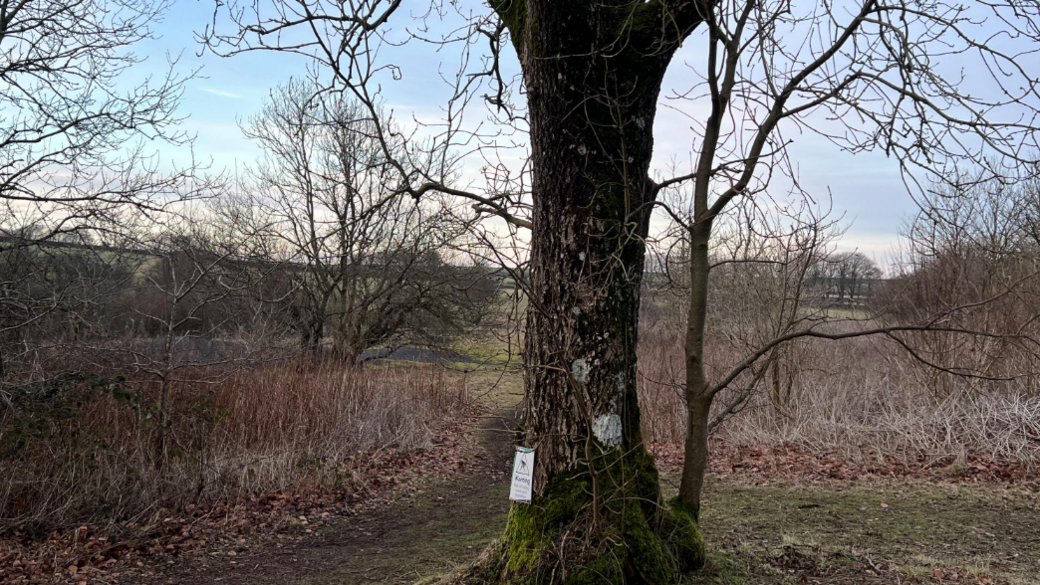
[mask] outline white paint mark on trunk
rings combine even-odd
[[[622,441],[622,425],[620,416],[617,414],[605,414],[596,418],[593,425],[593,433],[596,439],[600,441],[605,447],[612,448],[620,446]]]

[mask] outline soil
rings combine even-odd
[[[513,443],[509,429],[512,422],[503,414],[498,417],[487,419],[480,430],[480,442],[467,471],[452,481],[422,485],[417,491],[401,495],[387,508],[368,512],[329,528],[316,535],[306,535],[258,544],[237,549],[212,551],[200,557],[183,559],[171,565],[148,567],[131,579],[121,579],[119,583],[193,585],[215,582],[232,585],[410,584],[424,577],[441,573],[458,564],[471,562],[489,542],[500,535],[509,508],[507,475],[511,464]]]

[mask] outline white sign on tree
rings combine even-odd
[[[510,495],[510,500],[523,503],[530,503],[532,496],[533,477],[534,465],[534,450],[530,448],[517,446],[514,462]]]

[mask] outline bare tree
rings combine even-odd
[[[391,124],[386,117],[375,123],[369,111],[346,95],[323,92],[311,82],[293,81],[275,90],[262,112],[250,119],[244,132],[264,148],[264,157],[252,173],[256,187],[244,204],[258,210],[254,232],[263,238],[272,239],[287,253],[283,261],[298,267],[297,273],[302,345],[316,351],[326,330],[330,333],[334,354],[352,364],[359,363],[360,354],[371,347],[442,342],[481,320],[491,288],[484,277],[469,283],[440,255],[446,244],[463,236],[464,226],[452,220],[444,202],[411,199],[398,188],[399,177],[391,163],[401,152],[401,147],[381,144],[376,138],[379,124]]]
[[[165,77],[139,79],[136,85],[128,85],[142,60],[131,51],[135,45],[152,37],[151,28],[169,6],[164,0],[137,0],[114,2],[107,0],[44,0],[0,5],[0,100],[5,114],[0,126],[0,224],[37,225],[37,239],[80,228],[85,223],[97,224],[129,204],[156,210],[199,189],[193,163],[182,169],[164,170],[157,155],[146,148],[146,141],[158,140],[175,145],[189,145],[188,137],[176,127],[180,120],[175,113],[186,78],[175,73],[173,63]]]
[[[742,197],[716,219],[711,242],[709,298],[726,300],[709,304],[704,330],[711,341],[704,360],[709,377],[719,376],[732,366],[731,362],[785,333],[825,321],[835,305],[829,289],[830,280],[819,275],[820,266],[831,267],[827,262],[843,232],[840,218],[832,218],[830,209],[801,199],[787,205],[763,196],[760,201]],[[794,342],[776,347],[723,391],[707,427],[711,433],[728,417],[741,411],[756,393],[767,387],[772,405],[781,409],[790,399],[802,366],[800,343]],[[661,287],[644,300],[644,305],[666,306],[667,313],[662,320],[664,328],[679,328],[684,334],[689,320],[690,262],[689,232],[676,222],[670,223],[654,247],[663,257],[660,263],[668,275]],[[655,377],[644,382],[674,386],[685,399],[685,369],[662,371],[658,365]],[[662,201],[673,210],[690,210],[692,192],[687,186],[662,194]]]
[[[1010,166],[1029,159],[1021,149],[1035,142],[1035,129],[1001,113],[1020,108],[1035,112],[1037,82],[1005,48],[986,45],[968,7],[953,4],[925,11],[910,3],[869,1],[849,7],[849,16],[840,17],[836,8],[799,10],[787,5],[767,6],[739,1],[719,3],[708,15],[707,76],[684,96],[711,96],[711,112],[703,123],[704,142],[698,150],[694,172],[663,183],[694,180],[693,214],[677,219],[689,229],[691,244],[690,314],[686,341],[688,430],[681,495],[687,506],[699,507],[707,454],[707,436],[713,399],[777,348],[800,337],[841,338],[868,333],[884,333],[942,325],[933,321],[851,331],[828,330],[822,322],[784,331],[752,351],[721,376],[709,378],[704,366],[712,232],[715,219],[736,199],[763,193],[775,171],[785,173],[797,186],[797,177],[789,161],[783,123],[814,129],[852,151],[881,147],[897,155],[911,182],[916,172],[963,160],[979,160],[969,143],[998,152]],[[1005,78],[995,74],[986,81],[1015,94],[977,97],[958,81],[941,75],[935,62],[939,46],[945,54],[981,53],[981,58],[1005,65],[1018,85],[1012,91]],[[1010,27],[1034,28],[1035,11],[1013,15],[1002,6],[989,6],[982,10],[1006,21]],[[827,112],[843,121],[840,131],[813,122],[813,112]],[[1004,170],[991,161],[986,170],[991,176]],[[742,128],[752,127],[750,138],[743,135]]]
[[[165,74],[135,77],[143,60],[132,49],[152,37],[152,26],[163,16],[170,4],[164,0],[36,0],[0,4],[0,203],[0,263],[16,269],[0,277],[4,294],[0,294],[0,337],[24,338],[39,334],[38,326],[60,317],[80,323],[72,329],[85,330],[92,321],[83,311],[99,306],[100,290],[88,291],[88,283],[100,286],[97,274],[80,274],[82,282],[55,282],[58,275],[68,276],[77,270],[108,269],[123,271],[120,233],[130,209],[155,215],[172,209],[177,204],[210,192],[221,180],[201,176],[201,166],[192,161],[178,168],[161,159],[150,142],[190,150],[191,139],[176,127],[182,119],[175,114],[185,81],[194,74],[179,75],[173,62]],[[93,244],[110,248],[104,258],[90,251]],[[75,255],[62,252],[79,246]]]
[[[0,235],[0,245],[5,246],[0,253],[0,393],[6,385],[17,384],[33,377],[33,365],[45,360],[46,347],[54,344],[96,340],[111,330],[105,323],[114,315],[110,310],[112,297],[130,283],[136,267],[135,257],[122,247],[110,245],[111,241],[93,241],[85,237],[89,232],[79,232],[38,240],[40,232],[31,230]]]
[[[1023,148],[1036,144],[1037,81],[1023,61],[1037,39],[1038,6],[1033,2],[972,5],[875,0],[838,5],[676,0],[566,3],[546,0],[492,0],[483,14],[456,7],[467,23],[438,41],[465,47],[443,125],[432,148],[444,152],[476,150],[488,135],[462,125],[460,112],[486,81],[492,114],[529,140],[530,180],[495,180],[485,189],[455,189],[435,173],[414,173],[396,163],[400,191],[417,197],[436,191],[466,198],[515,229],[531,228],[529,309],[525,334],[525,395],[522,442],[536,449],[534,504],[513,508],[501,554],[493,555],[502,581],[551,582],[558,577],[603,582],[671,582],[678,570],[704,561],[697,523],[712,399],[787,337],[782,334],[711,383],[703,369],[713,222],[735,199],[760,194],[774,172],[795,175],[787,160],[787,129],[813,129],[853,152],[877,149],[890,153],[910,172],[991,151],[1011,163],[1028,158]],[[663,506],[653,463],[642,444],[635,382],[639,300],[651,214],[662,189],[689,181],[693,184],[692,218],[678,218],[689,232],[691,278],[687,340],[688,463],[679,499]],[[221,55],[257,50],[289,51],[310,60],[331,89],[351,93],[374,112],[380,82],[399,71],[383,58],[399,37],[386,37],[392,24],[409,17],[398,0],[337,3],[323,0],[272,0],[264,2],[220,4],[204,40]],[[683,42],[697,43],[706,49],[693,77],[701,82],[673,97],[708,104],[710,112],[698,125],[696,160],[689,173],[660,181],[650,179],[654,125],[662,82]],[[517,94],[501,66],[508,38],[516,52],[526,99],[520,107],[511,102]],[[966,54],[980,61],[969,80],[947,70]],[[474,39],[486,40],[491,53],[467,70]],[[974,11],[1000,22],[1006,34],[996,43]],[[436,4],[414,18],[435,20],[457,6]],[[385,152],[395,143],[393,131],[379,132]],[[485,153],[488,168],[500,169],[493,154]],[[979,81],[996,89],[978,94]],[[833,335],[810,329],[797,335]]]
[[[958,329],[985,332],[989,335],[967,336],[953,332],[919,332],[901,337],[900,342],[914,356],[924,385],[938,398],[948,397],[958,386],[975,393],[988,389],[1026,388],[1034,393],[1040,364],[1035,348],[1040,335],[1035,326],[1040,311],[1040,291],[1036,276],[1040,266],[1040,249],[1034,235],[1038,219],[1036,170],[1024,167],[1018,175],[989,179],[977,170],[953,170],[927,193],[922,210],[902,229],[905,248],[899,256],[894,277],[880,290],[875,304],[888,321],[921,322],[936,314],[944,315],[944,324]]]
[[[118,365],[129,384],[139,390],[143,401],[142,424],[154,430],[154,451],[151,461],[161,471],[170,454],[170,438],[177,439],[176,426],[171,414],[175,387],[197,383],[206,384],[226,377],[243,366],[271,356],[269,350],[276,346],[281,330],[265,327],[271,316],[267,306],[251,300],[249,292],[264,286],[275,265],[253,261],[247,253],[251,243],[191,215],[171,221],[140,234],[134,249],[139,261],[132,279],[117,291],[112,318],[116,326],[92,343],[65,344],[70,354],[82,353],[97,362],[94,371],[105,372],[106,360],[113,355],[124,358]]]
[[[812,276],[819,284],[827,287],[828,293],[835,296],[838,303],[843,303],[847,295],[850,306],[859,297],[868,297],[873,289],[873,285],[882,275],[881,271],[875,262],[861,252],[844,252],[832,254],[822,260],[812,269]]]

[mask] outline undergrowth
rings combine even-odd
[[[970,454],[1034,465],[1040,462],[1040,397],[1011,382],[986,384],[977,380],[952,379],[946,393],[937,393],[931,371],[909,359],[894,343],[864,338],[839,342],[822,340],[805,343],[799,350],[799,360],[783,372],[783,383],[779,394],[767,383],[717,429],[714,436],[732,445],[794,444],[810,450],[834,451],[854,460],[863,457],[896,456],[914,460],[968,461]],[[682,331],[661,327],[644,329],[640,339],[640,397],[644,438],[651,443],[681,443],[685,435],[685,402],[678,388],[685,375]],[[710,347],[705,361],[714,376],[740,357],[736,350],[717,345]],[[715,402],[715,415],[732,400],[732,392],[726,389]]]
[[[318,486],[349,489],[366,463],[392,452],[398,455],[428,447],[437,426],[469,403],[463,381],[442,369],[425,366],[368,370],[345,367],[341,362],[300,359],[205,378],[198,372],[183,372],[171,387],[166,421],[160,424],[156,383],[115,375],[61,375],[8,394],[12,399],[0,412],[0,529],[21,526],[57,527],[76,522],[120,521],[149,514],[160,508],[307,486]],[[155,446],[160,432],[166,436],[161,456]]]

